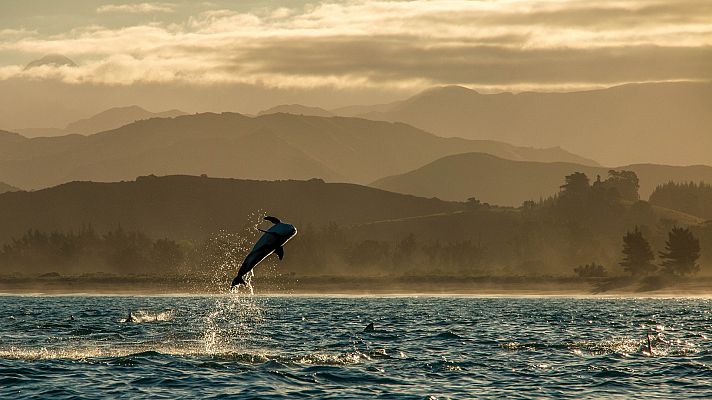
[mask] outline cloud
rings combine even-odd
[[[124,13],[137,14],[160,13],[171,13],[175,11],[175,5],[170,3],[140,3],[138,4],[111,4],[98,7],[96,11],[101,14],[106,13]]]
[[[0,50],[37,55],[59,52],[78,61],[78,68],[40,68],[27,71],[10,66],[0,69],[0,80],[15,77],[61,80],[65,82],[128,85],[139,83],[182,83],[201,84],[244,83],[283,88],[344,87],[375,87],[418,88],[439,84],[460,84],[474,87],[529,88],[598,86],[633,81],[670,80],[712,80],[712,26],[706,22],[712,17],[712,5],[706,0],[680,0],[673,3],[654,0],[533,0],[480,1],[446,0],[379,1],[354,0],[341,2],[323,2],[296,8],[255,9],[249,12],[215,9],[195,15],[180,23],[159,22],[118,28],[87,26],[47,38],[31,33],[19,39],[15,34],[0,37]],[[113,11],[161,7],[173,9],[167,2],[111,6]]]
[[[36,31],[32,31],[24,29],[0,29],[0,44],[4,41],[15,40],[37,33]]]

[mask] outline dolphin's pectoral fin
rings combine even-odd
[[[275,254],[280,258],[278,259],[282,260],[284,255],[284,251],[283,247],[280,246],[275,249]]]

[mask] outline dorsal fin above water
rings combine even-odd
[[[273,224],[277,224],[281,223],[280,219],[276,217],[272,216],[267,216],[263,219],[272,222]]]

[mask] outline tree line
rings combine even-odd
[[[618,227],[636,222],[634,230],[627,230],[622,239],[622,250],[621,259],[618,263],[627,274],[637,276],[659,272],[678,276],[689,275],[700,271],[699,260],[701,256],[700,241],[690,228],[678,227],[675,221],[656,218],[650,203],[638,200],[639,180],[633,171],[619,171],[611,170],[607,179],[603,180],[599,175],[592,185],[587,176],[579,172],[566,176],[559,194],[538,204],[541,209],[548,209],[560,219],[574,223],[583,222],[589,227],[606,226],[610,229],[597,230],[604,235]],[[674,192],[679,194],[682,189],[697,193],[704,193],[710,186],[703,184],[681,184],[669,183],[658,187],[658,203],[663,193]],[[573,272],[582,277],[601,277],[609,274],[603,265],[595,262],[576,266]],[[651,245],[637,223],[645,224],[645,229],[651,236],[660,231],[667,231],[663,249],[657,253],[659,263],[655,263],[656,256]],[[535,208],[537,204],[526,204],[522,207]]]
[[[120,227],[102,234],[89,227],[73,232],[45,232],[30,230],[18,238],[14,238],[0,249],[0,272],[44,272],[48,271],[65,273],[106,272],[121,274],[151,274],[184,273],[196,275],[210,275],[216,270],[236,268],[250,249],[256,235],[252,232],[233,233],[221,232],[197,243],[190,241],[177,241],[165,238],[152,239],[142,232],[125,230]],[[410,274],[461,273],[470,274],[479,267],[483,249],[471,240],[448,242],[421,242],[412,234],[393,241],[367,240],[349,240],[345,230],[333,223],[319,228],[308,226],[302,228],[297,240],[290,242],[286,258],[279,268],[284,272],[298,272],[302,274],[380,274],[401,271]]]
[[[604,266],[618,266],[610,273],[638,275],[660,271],[677,275],[689,275],[712,263],[712,255],[704,249],[712,249],[712,223],[679,228],[679,221],[668,218],[638,196],[638,179],[634,172],[611,170],[606,177],[596,176],[592,182],[585,174],[577,172],[564,177],[560,192],[548,198],[525,202],[518,208],[501,207],[479,202],[474,196],[463,204],[460,212],[436,217],[410,220],[403,223],[374,223],[356,227],[335,224],[313,225],[296,221],[300,233],[287,246],[286,255],[276,271],[301,275],[348,275],[352,276],[421,275],[477,276],[488,275],[558,275],[575,273],[585,277],[603,276],[609,273]],[[67,232],[42,232],[32,229],[19,238],[14,238],[0,248],[0,273],[13,271],[74,273],[102,271],[124,274],[156,273],[214,274],[215,270],[230,275],[238,267],[260,233],[256,228],[256,218],[239,231],[217,233],[201,240],[156,239],[138,231],[128,231],[119,227],[102,234],[89,227]],[[271,259],[264,264],[265,271],[277,264]]]
[[[120,227],[102,234],[87,226],[77,231],[63,232],[43,232],[36,230],[29,230],[21,237],[12,239],[0,248],[0,267],[7,272],[40,272],[49,270],[67,272],[85,272],[108,271],[123,274],[145,273],[149,271],[169,271],[185,260],[185,250],[180,243],[167,238],[153,239],[140,232],[134,231],[127,231]]]
[[[658,186],[651,195],[649,201],[653,204],[677,210],[709,220],[712,219],[712,185],[703,182],[697,183],[691,182],[683,183],[669,182]]]

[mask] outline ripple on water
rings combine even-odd
[[[16,397],[18,390],[28,397],[118,397],[130,386],[133,398],[195,398],[225,395],[267,398],[333,397],[338,398],[392,398],[553,397],[671,397],[673,388],[684,389],[686,395],[704,397],[709,393],[705,382],[712,372],[712,354],[705,333],[712,331],[709,300],[611,299],[365,298],[258,297],[245,292],[203,297],[0,297],[0,367],[0,398]],[[364,317],[378,323],[378,332],[363,332]],[[78,318],[68,323],[67,316],[33,310],[66,310]],[[123,323],[128,309],[138,318],[138,323]],[[647,333],[651,333],[652,354],[647,354]],[[56,385],[68,387],[67,391],[56,391]]]

